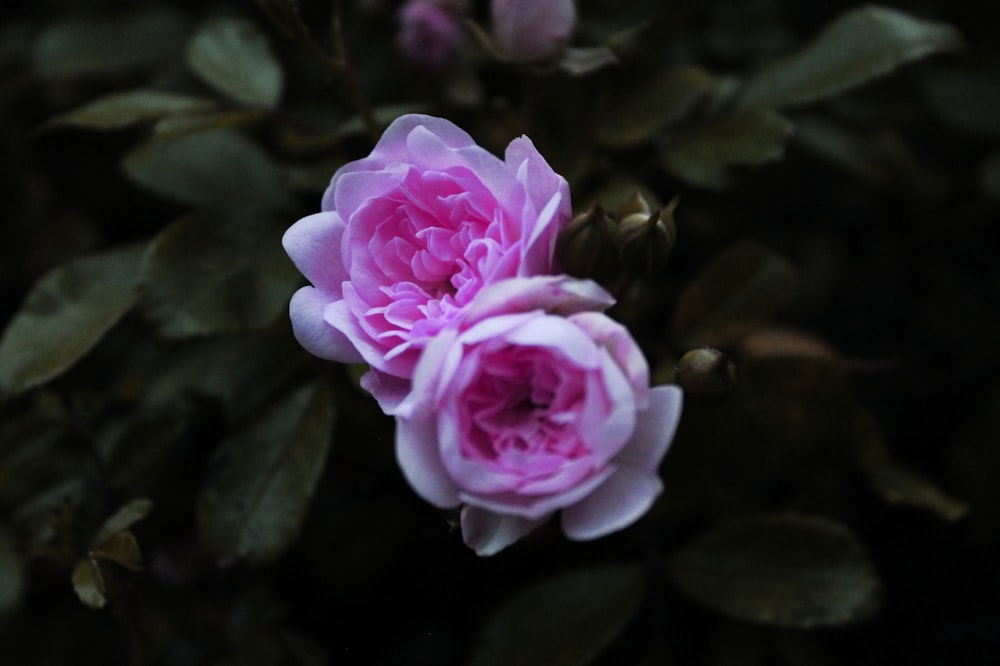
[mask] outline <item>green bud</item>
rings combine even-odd
[[[623,203],[618,208],[615,215],[615,220],[620,223],[626,218],[636,214],[648,216],[651,212],[651,207],[643,195],[637,190]]]
[[[676,226],[672,215],[680,199],[675,197],[666,208],[652,212],[636,212],[626,215],[620,220],[619,227],[621,236],[623,261],[635,273],[644,277],[653,275],[664,267],[676,241]]]
[[[684,389],[687,394],[708,400],[720,399],[728,395],[736,383],[735,366],[725,353],[710,347],[687,351],[680,359],[676,368],[676,382]]]
[[[621,240],[618,226],[599,203],[595,203],[589,210],[577,216],[561,231],[557,240],[556,254],[568,274],[581,278],[591,278],[601,283],[618,275],[621,269]]]

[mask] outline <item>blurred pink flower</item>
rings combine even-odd
[[[408,0],[399,13],[400,28],[397,38],[398,47],[411,62],[432,69],[442,69],[452,60],[464,41],[464,32],[461,22],[465,3],[458,0]]]
[[[484,288],[458,324],[440,333],[425,350],[414,375],[412,390],[397,411],[397,458],[410,485],[427,501],[444,509],[462,505],[461,524],[464,541],[480,555],[493,555],[561,511],[562,529],[570,539],[590,540],[629,526],[646,512],[663,488],[657,470],[679,421],[682,398],[677,386],[650,387],[647,362],[626,329],[597,311],[612,301],[596,283],[560,277],[510,279]]]
[[[564,50],[575,27],[576,12],[573,0],[492,0],[491,6],[494,35],[509,59],[516,62],[535,62],[554,58]]]
[[[422,349],[458,316],[484,286],[511,277],[556,273],[553,256],[556,237],[571,217],[568,183],[551,169],[526,136],[512,140],[503,161],[477,145],[468,134],[447,120],[423,115],[405,115],[392,122],[368,157],[346,164],[335,173],[322,201],[322,212],[305,217],[289,228],[282,240],[287,253],[311,284],[293,295],[290,312],[294,333],[305,349],[322,358],[351,363],[366,362],[372,369],[361,381],[388,414],[409,390],[410,380]]]

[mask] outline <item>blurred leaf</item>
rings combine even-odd
[[[198,502],[197,517],[199,531],[207,548],[223,556],[241,557],[255,563],[271,561],[280,556],[297,537],[307,514],[315,488],[323,471],[331,438],[334,416],[332,391],[322,385],[312,384],[301,389],[270,408],[245,430],[222,443],[210,462]]]
[[[673,324],[673,332],[678,348],[687,349],[705,345],[725,349],[730,347],[757,325],[770,317],[792,298],[797,279],[796,270],[787,260],[763,244],[753,241],[742,241],[731,246],[704,268],[694,280],[682,291],[677,304]]]
[[[429,111],[427,104],[418,102],[402,102],[404,103],[382,105],[373,110],[376,123],[380,128],[386,127],[394,120],[402,115],[412,113],[425,113]],[[359,116],[354,116],[339,125],[335,133],[343,138],[366,134],[367,130],[363,121]]]
[[[836,19],[806,48],[769,66],[748,81],[737,103],[738,108],[775,107],[806,104],[827,98],[892,72],[902,65],[936,53],[956,50],[962,46],[962,37],[956,29],[946,24],[921,20],[892,9],[870,5],[847,11]]]
[[[161,334],[167,337],[176,338],[259,329],[273,322],[284,309],[299,279],[294,267],[282,249],[279,230],[251,217],[249,212],[246,217],[197,215],[186,217],[173,223],[153,240],[142,264],[140,282],[141,308],[157,325]]]
[[[7,327],[0,343],[0,393],[19,393],[50,380],[70,367],[90,350],[135,302],[139,263],[145,245],[129,245],[78,259],[53,270],[36,283]]]
[[[706,71],[696,67],[659,67],[648,80],[628,81],[614,87],[609,96],[612,101],[601,119],[597,132],[598,141],[606,145],[618,147],[632,146],[645,142],[658,129],[683,117],[712,92],[714,78]]]
[[[842,360],[840,354],[824,339],[811,333],[790,327],[769,326],[752,331],[740,341],[740,350],[746,358],[760,358],[776,356],[802,356],[837,364]]]
[[[152,501],[146,498],[140,498],[131,501],[124,505],[105,521],[93,541],[94,544],[100,544],[127,529],[147,516],[153,507]]]
[[[118,129],[135,123],[154,120],[175,114],[209,110],[216,105],[211,100],[170,92],[147,89],[140,89],[127,92],[112,94],[98,99],[68,113],[54,117],[46,123],[46,127],[63,126],[74,126],[101,130]]]
[[[104,560],[111,561],[131,571],[140,571],[143,567],[141,552],[137,541],[133,533],[127,529],[111,536],[97,544],[91,551],[91,557],[97,560]]]
[[[704,122],[668,138],[662,153],[662,164],[671,173],[693,185],[715,189],[725,188],[731,180],[731,170],[735,167],[757,166],[783,159],[785,147],[794,130],[792,123],[772,109],[750,109]]]
[[[606,46],[583,48],[567,48],[557,65],[559,69],[573,76],[583,76],[612,65],[618,64],[619,60],[613,51]]]
[[[4,526],[0,525],[0,617],[15,610],[20,602],[25,583],[25,569],[15,543],[13,537]]]
[[[267,37],[254,22],[241,18],[215,18],[200,27],[191,40],[187,49],[187,61],[192,70],[211,86],[238,102],[252,106],[274,107],[282,94],[283,72],[268,43]]]
[[[606,566],[556,575],[520,592],[491,617],[480,636],[479,644],[470,663],[474,666],[534,666],[542,663],[548,666],[580,666],[591,663],[621,632],[636,612],[644,597],[644,581],[640,568],[633,566]]]
[[[996,152],[989,156],[982,164],[979,171],[979,180],[980,186],[986,195],[995,202],[1000,202],[1000,152]]]
[[[101,17],[85,16],[61,18],[49,25],[38,38],[33,53],[35,68],[42,76],[69,76],[85,74],[110,74],[151,65],[163,61],[180,50],[189,27],[187,18],[175,9],[161,6]]]
[[[154,137],[161,141],[175,139],[185,135],[212,130],[234,127],[255,122],[266,116],[266,110],[254,109],[239,109],[234,111],[225,111],[171,115],[158,121],[154,127]]]
[[[866,618],[877,609],[880,584],[864,548],[847,527],[821,516],[778,515],[760,515],[732,522],[702,537],[679,551],[670,563],[670,575],[680,589],[695,600],[722,613],[742,620],[781,627],[800,628],[841,625]]]
[[[955,69],[951,70],[938,69],[925,73],[920,80],[925,98],[938,116],[956,130],[993,138],[1000,138],[1000,74],[989,75]]]
[[[912,470],[890,461],[884,461],[866,466],[866,473],[875,490],[890,504],[916,507],[929,510],[944,520],[954,522],[964,517],[970,508],[968,504],[947,494],[930,481]]]
[[[283,173],[260,146],[235,130],[221,129],[165,140],[153,139],[125,155],[122,164],[125,175],[137,185],[162,196],[197,207],[238,208],[253,210],[271,210],[291,207],[291,201]]]
[[[88,558],[82,558],[74,567],[71,578],[74,590],[81,602],[93,609],[99,609],[104,607],[107,600],[105,595],[106,591],[103,577],[98,564],[95,560]]]

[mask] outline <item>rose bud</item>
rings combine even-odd
[[[619,224],[621,238],[623,259],[626,266],[637,275],[646,277],[654,274],[663,268],[676,242],[676,227],[672,214],[679,200],[675,198],[663,209],[649,212],[634,212],[623,217]]]
[[[620,240],[619,229],[612,219],[599,203],[595,203],[589,210],[575,217],[566,228],[561,231],[557,240],[556,255],[568,273],[581,278],[590,278],[600,282],[604,282],[616,276],[621,271]]]
[[[725,353],[710,347],[687,351],[681,358],[676,367],[676,382],[691,396],[710,401],[725,398],[736,384],[735,366]]]
[[[554,59],[565,49],[575,25],[576,13],[573,0],[493,0],[491,7],[494,35],[509,61],[523,63],[536,62]]]

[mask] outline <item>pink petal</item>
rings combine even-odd
[[[528,137],[522,136],[511,141],[505,152],[505,161],[516,174],[518,179],[528,192],[529,199],[536,211],[540,211],[547,206],[556,194],[560,195],[556,205],[556,212],[567,221],[571,215],[570,191],[567,181],[561,176],[556,174]]]
[[[627,527],[644,515],[664,487],[656,474],[642,473],[627,467],[622,467],[590,495],[562,511],[561,521],[564,533],[572,540],[588,540],[598,538]]]
[[[571,316],[570,320],[588,332],[594,341],[608,351],[628,378],[635,394],[636,405],[637,409],[644,409],[648,403],[649,381],[649,371],[648,364],[641,350],[635,342],[628,329],[603,314],[595,312],[583,312]]]
[[[461,512],[461,528],[464,542],[480,556],[492,556],[517,541],[547,520],[547,516],[539,520],[531,520],[519,517],[498,514],[466,505]]]
[[[406,418],[397,416],[396,439],[396,448],[397,460],[404,475],[415,492],[428,502],[440,508],[450,508],[460,504],[458,490],[441,462],[438,452],[434,413],[427,410],[421,410]]]
[[[588,310],[603,310],[614,304],[614,298],[598,284],[589,280],[580,280],[563,275],[557,276],[547,275],[507,279],[485,286],[467,307],[465,325],[469,325],[486,318],[497,315],[540,310],[565,316]]]
[[[629,442],[615,459],[616,463],[638,471],[655,473],[671,443],[680,420],[683,401],[682,391],[678,387],[665,385],[652,388],[650,392],[650,404],[648,408],[639,412],[635,430]]]
[[[350,278],[343,264],[341,252],[341,242],[346,226],[338,214],[334,212],[322,212],[302,218],[290,227],[285,233],[282,240],[284,249],[301,273],[315,285],[331,296],[340,298],[342,294],[342,283]]]
[[[393,415],[411,390],[411,381],[390,375],[375,369],[371,369],[361,377],[360,384],[362,388],[370,393],[378,402],[384,413],[388,415]]]
[[[524,495],[512,492],[483,495],[460,491],[459,498],[465,504],[478,507],[496,513],[522,517],[534,520],[539,520],[558,510],[575,505],[593,492],[615,473],[616,467],[608,466],[563,492],[551,495],[536,496]]]
[[[347,363],[357,363],[363,360],[357,348],[344,332],[329,324],[325,319],[325,312],[335,301],[318,289],[306,286],[300,289],[291,298],[289,310],[294,335],[300,344],[310,353],[321,358]]]

